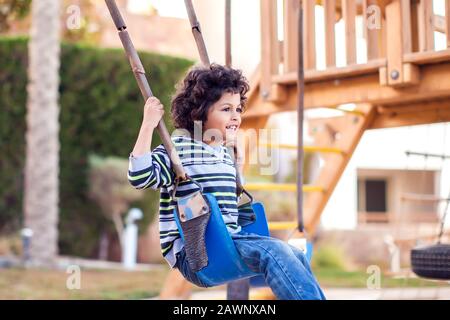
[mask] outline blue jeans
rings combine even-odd
[[[258,273],[262,273],[266,282],[278,299],[287,300],[325,300],[325,296],[313,274],[308,261],[303,252],[281,240],[275,238],[262,236],[241,231],[240,233],[231,235],[233,240],[240,255],[243,260],[251,270]]]
[[[306,257],[300,250],[276,238],[262,236],[242,231],[236,234],[230,234],[241,257],[250,270],[263,275],[266,282],[272,290],[278,299],[287,300],[324,300],[325,297],[319,285],[312,272]],[[190,268],[183,250],[179,253],[176,266],[187,280],[201,287],[206,287]]]

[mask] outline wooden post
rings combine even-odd
[[[404,54],[412,52],[410,1],[408,0],[394,0],[386,6],[386,11],[387,33],[391,37],[387,44],[387,70],[381,74],[386,77],[386,81],[381,83],[393,86],[416,84],[419,79],[419,70],[417,66],[410,64],[404,64]]]
[[[411,23],[412,43],[412,52],[418,52],[420,51],[419,38],[420,38],[419,31],[419,15],[418,17],[419,9],[419,4],[417,1],[413,1],[410,3],[411,9]]]
[[[279,43],[277,35],[277,2],[273,0],[261,0],[261,73],[260,92],[263,99],[267,101],[282,101],[285,97],[282,88],[278,85],[272,85],[272,76],[278,74],[278,70],[280,61],[280,56]]]
[[[398,32],[402,29],[401,0],[393,0],[390,4],[386,6],[386,12],[387,32],[390,36],[390,40],[387,44],[387,84],[391,85],[400,84],[403,82],[403,74],[402,70],[403,62],[403,48],[402,50],[403,39],[402,32]]]
[[[402,22],[401,29],[403,41],[402,46],[403,44],[403,53],[411,53],[412,51],[412,38],[411,11],[411,1],[409,0],[401,0],[401,16]]]
[[[345,30],[346,52],[346,61],[348,65],[356,64],[357,60],[356,49],[356,32],[355,28],[356,6],[355,0],[342,0],[342,5],[343,15],[345,23]]]
[[[419,51],[428,51],[434,49],[434,24],[433,20],[434,18],[432,1],[428,0],[420,0],[418,7],[418,15],[419,37]]]
[[[445,11],[446,29],[447,47],[448,48],[450,48],[450,0],[445,0]]]
[[[325,40],[326,60],[326,64],[327,68],[336,66],[335,38],[335,20],[336,0],[324,0],[323,6],[324,4],[325,22]]]
[[[303,24],[304,46],[304,63],[305,71],[307,70],[316,69],[316,57],[315,34],[315,0],[303,0],[303,11],[304,15]]]
[[[299,2],[298,0],[284,0],[284,41],[283,46],[284,68],[284,73],[296,72],[297,68],[298,37],[297,32],[295,14],[298,10]]]
[[[373,7],[380,11],[371,12],[367,9],[371,6],[376,5],[376,0],[363,0],[363,20],[364,36],[366,40],[367,46],[367,59],[368,61],[376,59],[380,57],[380,49],[379,51],[381,40],[381,9],[378,7]],[[369,16],[369,13],[376,15],[374,16]],[[379,30],[377,23],[379,23]],[[375,25],[372,24],[375,23]]]

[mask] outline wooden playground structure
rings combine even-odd
[[[261,0],[261,58],[259,67],[252,78],[247,110],[244,114],[242,129],[264,129],[270,115],[280,112],[293,111],[297,109],[297,76],[298,38],[296,14],[299,3],[304,7],[303,36],[305,78],[304,109],[327,108],[342,110],[343,115],[339,117],[315,119],[310,122],[310,133],[314,138],[315,145],[303,148],[305,152],[321,152],[325,163],[314,185],[305,185],[302,190],[311,194],[304,203],[305,228],[311,235],[315,231],[323,210],[361,138],[366,130],[437,123],[450,121],[450,0],[445,0],[446,15],[442,16],[434,15],[432,1],[426,0],[302,0],[283,0],[283,24],[277,22],[277,0]],[[316,5],[322,6],[324,11],[325,49],[326,69],[317,70],[317,50],[314,9]],[[185,297],[189,294],[190,285],[175,271],[171,272],[160,295],[162,299]],[[345,26],[346,65],[341,67],[336,66],[336,47],[335,26],[341,19]],[[355,23],[357,16],[362,16],[364,35],[366,42],[367,62],[357,64],[356,27]],[[253,184],[245,184],[246,190],[296,191],[296,184]],[[293,229],[298,225],[296,221],[269,223],[271,230]],[[445,34],[447,47],[439,51],[435,50],[434,32]],[[279,27],[283,27],[284,41],[278,39]],[[339,107],[346,104],[354,104],[355,108],[348,110]],[[297,146],[276,145],[270,147],[293,148]]]

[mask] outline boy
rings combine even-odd
[[[241,257],[251,270],[263,274],[267,283],[279,299],[325,299],[324,295],[312,273],[308,261],[302,252],[278,239],[243,232],[238,224],[238,215],[236,189],[236,170],[232,159],[225,146],[234,143],[239,128],[249,86],[241,71],[214,64],[207,68],[194,68],[187,75],[179,87],[172,102],[171,114],[176,128],[184,130],[187,134],[171,137],[187,174],[202,186],[204,192],[213,194],[216,198],[225,223]],[[160,207],[160,240],[163,255],[171,267],[177,267],[187,280],[199,286],[206,286],[189,267],[182,241],[174,217],[175,201],[170,197],[174,186],[174,177],[169,156],[162,144],[150,152],[152,135],[164,112],[163,107],[157,98],[149,98],[145,105],[142,125],[134,148],[130,156],[129,177],[130,183],[137,189],[149,188],[156,189],[161,188]],[[176,196],[181,197],[198,188],[193,182],[187,181],[179,184]],[[199,138],[194,134],[201,132]]]

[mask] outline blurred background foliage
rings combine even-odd
[[[59,101],[60,105],[60,199],[59,248],[61,254],[95,258],[98,253],[99,238],[104,232],[115,233],[112,221],[101,213],[101,206],[89,196],[89,156],[94,154],[100,157],[117,157],[127,160],[138,132],[144,103],[127,60],[121,49],[100,49],[88,46],[62,43],[61,58]],[[15,233],[21,228],[23,219],[22,205],[23,189],[23,174],[25,151],[27,67],[28,63],[27,38],[1,38],[0,43],[0,105],[2,110],[0,114],[0,214],[0,233],[9,234]],[[141,59],[148,73],[148,77],[154,94],[162,101],[166,109],[165,119],[170,132],[173,128],[170,118],[170,98],[174,91],[174,86],[193,62],[185,59],[147,53],[140,53]],[[146,227],[158,210],[159,191],[144,192],[142,199],[129,202],[144,210],[144,219],[139,222],[141,231],[145,231]],[[159,136],[154,136],[152,148],[161,143]]]
[[[0,33],[9,30],[11,23],[15,20],[21,20],[29,14],[30,10],[31,0],[0,0]]]

